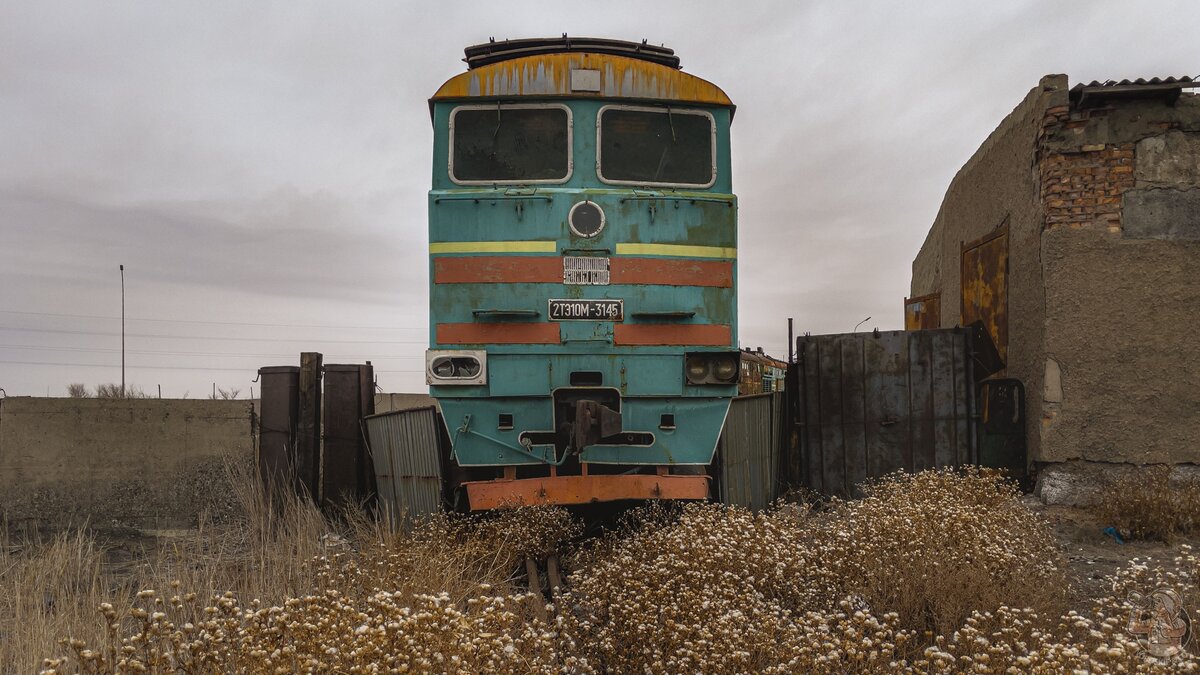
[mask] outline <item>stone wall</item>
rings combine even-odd
[[[1044,388],[1039,459],[1045,461],[1081,460],[1140,464],[1200,462],[1200,350],[1196,349],[1196,329],[1200,327],[1200,97],[1185,94],[1172,104],[1156,98],[1114,101],[1098,108],[1050,108],[1038,152],[1046,219],[1042,255],[1046,294],[1045,345],[1049,386]]]
[[[11,397],[0,400],[0,512],[11,524],[52,527],[85,524],[95,527],[177,528],[194,525],[202,511],[218,518],[234,509],[235,499],[226,480],[227,462],[252,463],[255,450],[254,406],[248,401],[134,399],[130,400]]]

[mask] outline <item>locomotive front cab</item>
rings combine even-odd
[[[535,502],[571,504],[630,499],[703,499],[710,496],[710,467],[740,370],[736,331],[736,203],[730,179],[729,130],[734,106],[718,87],[680,71],[671,51],[630,42],[572,40],[517,41],[467,48],[469,71],[449,80],[430,101],[435,134],[432,186],[429,196],[431,346],[426,359],[427,382],[440,405],[452,446],[451,483],[464,486],[471,510]]]

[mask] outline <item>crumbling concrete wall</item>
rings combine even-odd
[[[1068,104],[1066,75],[1047,75],[1000,124],[952,180],[933,225],[912,266],[911,296],[940,293],[941,327],[953,327],[960,323],[962,302],[961,264],[963,245],[983,237],[1002,227],[1008,227],[1009,247],[1007,299],[1009,323],[1006,376],[1017,378],[1025,384],[1028,398],[1026,416],[1034,421],[1040,418],[1045,359],[1042,336],[1045,319],[1045,298],[1041,264],[1041,238],[1044,216],[1034,152],[1043,129],[1046,110]],[[1029,448],[1037,448],[1038,430],[1036,423],[1027,425]]]
[[[1027,392],[1027,439],[1033,462],[1094,461],[1110,468],[1119,464],[1200,463],[1200,350],[1194,348],[1200,322],[1200,96],[1113,98],[1098,106],[1083,107],[1069,99],[1065,76],[1047,76],[1008,116],[955,177],[923,247],[913,263],[912,296],[941,293],[941,326],[955,325],[961,305],[961,245],[984,236],[1007,219],[1009,230],[1008,293],[1009,339],[1007,375],[1024,381]]]
[[[436,399],[424,393],[376,393],[375,398],[375,410],[376,414],[400,410],[408,410],[425,407],[436,406]]]
[[[1058,110],[1048,121],[1039,154],[1047,218],[1041,247],[1046,293],[1045,346],[1048,372],[1054,370],[1057,387],[1046,387],[1038,459],[1044,461],[1082,460],[1112,463],[1200,463],[1200,350],[1196,349],[1196,329],[1200,327],[1200,97],[1185,94],[1172,104],[1159,100],[1114,101],[1102,108]]]
[[[12,397],[0,400],[0,511],[11,523],[53,527],[85,523],[95,527],[179,528],[194,525],[203,510],[218,518],[236,507],[226,477],[227,462],[253,462],[255,447],[254,407],[249,401],[130,399],[125,400]]]

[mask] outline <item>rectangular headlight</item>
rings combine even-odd
[[[449,385],[482,385],[487,383],[486,351],[481,350],[426,350],[426,366],[427,384],[440,386]]]

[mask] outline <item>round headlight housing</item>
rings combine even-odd
[[[431,370],[436,377],[443,378],[450,378],[455,376],[455,367],[452,359],[448,357],[441,357],[432,364]]]
[[[472,358],[464,358],[462,359],[455,359],[456,363],[455,372],[455,377],[474,377],[480,373],[480,365],[478,361]]]
[[[685,370],[688,381],[695,383],[703,382],[708,377],[709,369],[709,365],[708,360],[699,355],[691,355],[686,359]]]
[[[726,355],[718,358],[715,362],[713,369],[713,373],[716,378],[723,382],[732,382],[737,379],[738,371],[738,362],[736,358]]]
[[[603,211],[596,203],[589,201],[577,202],[570,210],[568,216],[568,224],[572,232],[579,236],[587,238],[595,237],[603,230],[605,223],[605,216]]]

